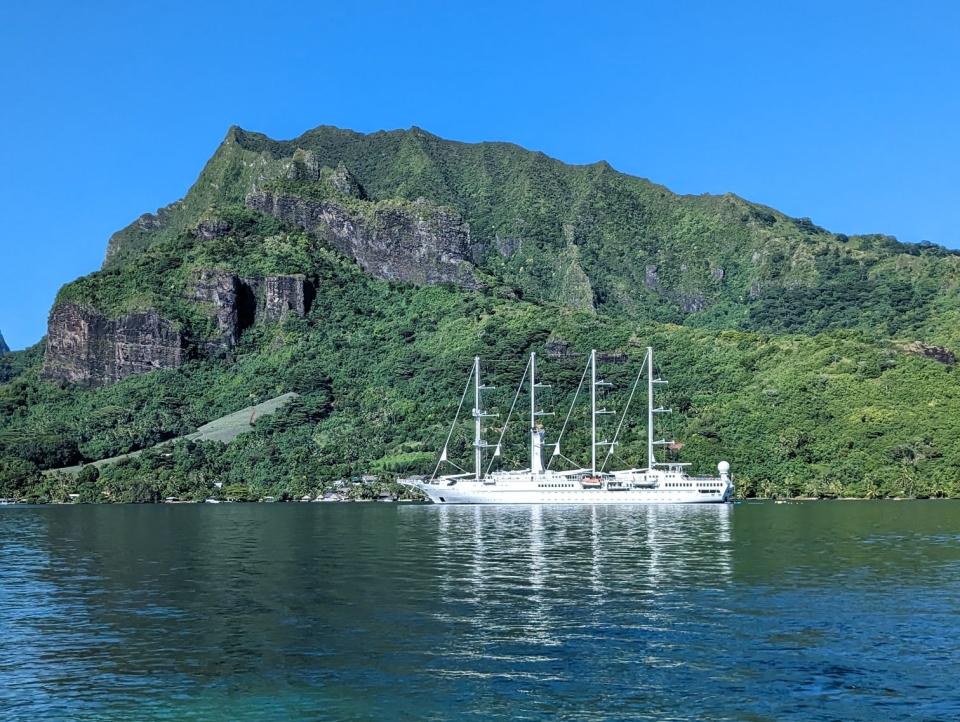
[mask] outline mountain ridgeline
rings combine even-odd
[[[491,404],[507,405],[529,350],[565,349],[575,353],[545,353],[542,374],[555,385],[549,402],[559,411],[571,397],[581,370],[576,353],[596,347],[633,358],[652,342],[671,385],[662,400],[676,411],[665,430],[684,440],[683,458],[703,467],[723,456],[733,461],[739,493],[884,496],[960,495],[960,404],[952,349],[960,347],[960,256],[934,244],[906,244],[883,235],[845,236],[733,196],[680,196],[648,181],[617,172],[604,162],[575,167],[510,144],[449,142],[418,129],[366,134],[322,126],[288,142],[233,127],[183,199],[139,219],[110,238],[102,270],[64,286],[54,304],[45,343],[0,361],[0,494],[44,500],[64,494],[64,479],[41,470],[127,453],[191,431],[212,418],[292,390],[298,398],[231,444],[187,442],[85,475],[85,495],[105,501],[207,495],[213,479],[226,481],[236,498],[314,491],[340,477],[372,471],[383,476],[432,470],[470,358],[480,353],[496,387]],[[642,456],[643,417],[637,413],[616,453],[632,465]],[[606,371],[618,390],[629,389],[634,366],[622,363]],[[506,432],[522,447],[522,427]],[[455,451],[470,455],[462,439]]]

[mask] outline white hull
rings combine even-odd
[[[457,480],[453,483],[441,477],[437,483],[417,482],[405,482],[410,486],[421,490],[432,502],[440,504],[574,504],[585,505],[620,504],[660,504],[723,503],[731,500],[733,492],[732,483],[726,482],[720,485],[716,479],[701,483],[693,482],[691,488],[673,488],[662,486],[616,490],[604,488],[584,489],[576,481],[572,487],[540,488],[529,476],[527,481],[507,481],[494,484],[484,483],[473,480]]]

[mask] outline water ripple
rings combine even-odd
[[[360,505],[3,508],[0,514],[0,707],[10,720],[506,719],[558,720],[687,719],[951,719],[960,716],[958,636],[960,632],[960,507],[948,503],[842,504],[689,507],[476,507]]]

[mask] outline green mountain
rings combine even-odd
[[[619,173],[604,162],[577,167],[504,143],[463,144],[444,140],[418,129],[363,134],[323,126],[287,142],[232,128],[183,200],[142,217],[111,237],[103,269],[63,287],[51,312],[45,345],[2,357],[0,370],[0,494],[45,499],[64,494],[64,480],[39,471],[127,453],[188,432],[212,419],[288,391],[301,396],[231,444],[182,442],[88,474],[86,494],[113,500],[206,495],[213,481],[225,481],[242,496],[313,491],[341,476],[432,471],[473,354],[482,355],[496,391],[489,402],[506,412],[529,350],[544,352],[541,372],[555,387],[547,402],[563,413],[581,373],[581,358],[548,350],[600,348],[636,357],[647,343],[656,346],[663,373],[672,381],[663,403],[676,409],[669,431],[686,442],[681,455],[705,471],[722,456],[732,461],[740,494],[960,495],[959,399],[954,387],[960,256],[939,246],[903,244],[888,236],[842,236],[733,196],[680,196],[648,181]],[[613,364],[604,372],[615,384],[611,405],[622,407],[636,369],[630,364]],[[624,463],[637,463],[643,444],[628,442],[618,449]],[[642,441],[643,418],[628,419],[628,438]],[[522,457],[521,425],[505,437]],[[576,410],[570,449],[584,439]],[[468,457],[466,442],[457,435],[457,454]]]

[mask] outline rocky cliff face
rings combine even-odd
[[[9,352],[9,348],[4,339],[1,332],[0,334],[0,355]]]
[[[343,253],[354,258],[365,271],[379,278],[425,285],[451,283],[470,290],[481,287],[470,261],[470,243],[469,227],[458,214],[422,201],[400,205],[385,203],[371,204],[370,214],[353,213],[336,202],[315,200],[267,191],[253,191],[246,198],[247,207],[317,234]]]
[[[218,270],[204,270],[199,273],[192,288],[191,300],[211,306],[220,336],[206,343],[209,350],[233,348],[244,330],[256,323],[280,321],[289,314],[303,317],[309,310],[315,295],[313,284],[303,275],[283,275],[259,277],[241,277],[228,271]]]
[[[262,279],[251,279],[257,283],[253,287],[258,298],[255,319],[270,322],[281,320],[289,314],[302,317],[308,312],[315,294],[313,285],[302,275],[287,275],[283,276],[267,276]]]
[[[57,380],[85,386],[94,386],[115,382],[130,376],[158,369],[178,367],[185,359],[185,339],[173,323],[152,310],[130,313],[118,319],[109,319],[95,310],[64,302],[54,307],[49,318],[47,342],[42,377],[49,380]]]
[[[289,314],[303,316],[308,312],[314,297],[314,285],[303,275],[290,275],[244,278],[223,270],[204,270],[199,273],[188,293],[188,299],[210,308],[217,327],[217,337],[200,341],[186,337],[172,320],[164,318],[155,310],[130,313],[118,319],[109,319],[96,310],[68,302],[57,304],[49,317],[46,349],[42,378],[86,386],[98,386],[113,383],[129,376],[154,370],[176,368],[186,360],[191,342],[209,353],[231,349],[237,342],[243,330],[254,324],[280,321]]]
[[[225,349],[233,347],[244,329],[253,323],[255,312],[255,304],[252,291],[239,277],[232,273],[220,270],[202,270],[193,284],[191,300],[211,306],[220,337],[208,341],[207,346],[210,350],[218,348]]]

